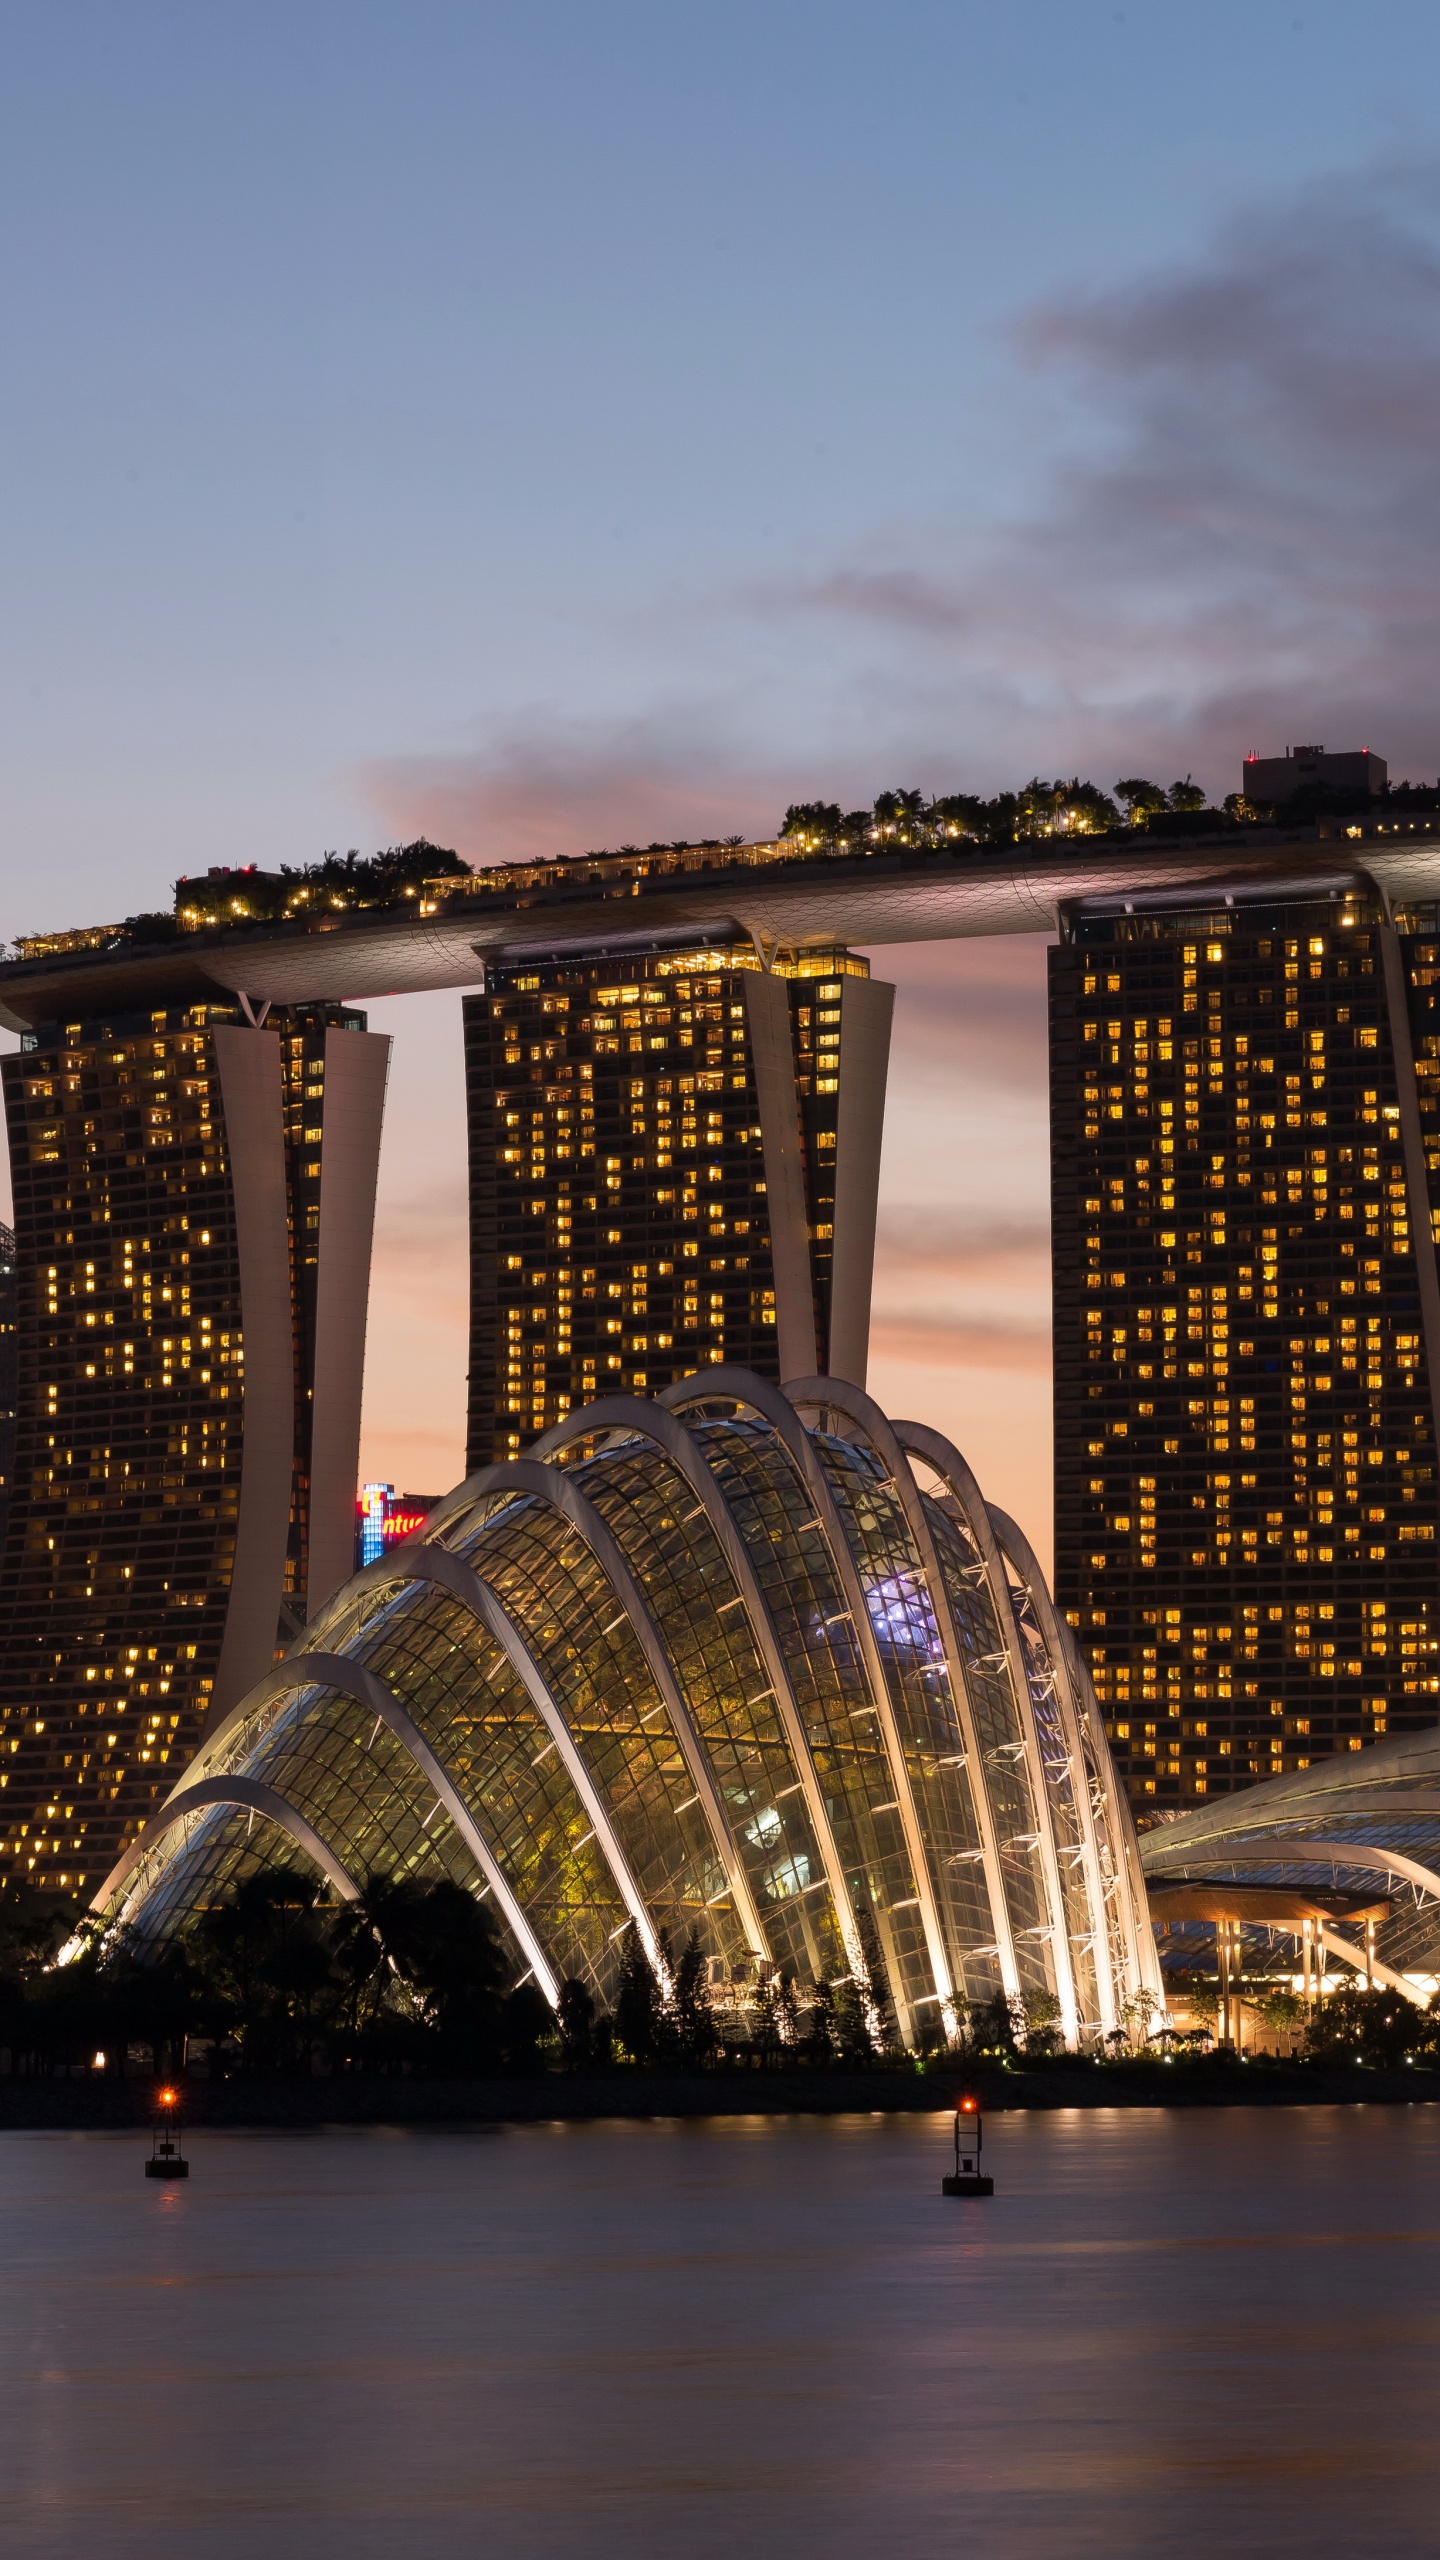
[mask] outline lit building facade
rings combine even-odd
[[[375,1175],[388,1043],[338,1005],[295,1008],[257,1023],[237,1004],[192,1003],[30,1029],[3,1069],[15,1199],[18,1276],[15,1488],[0,1571],[0,1850],[6,1871],[63,1891],[90,1886],[161,1797],[211,1721],[249,1687],[351,1565],[360,1383]]]
[[[1434,993],[1439,949],[1433,908],[1397,912],[1361,879],[1302,901],[1189,905],[1120,901],[1073,915],[1051,970],[1057,1597],[1081,1636],[1123,1777],[1137,1805],[1171,1809],[1437,1719],[1440,1701],[1435,1400],[1440,1348],[1431,1199],[1440,1162]]]
[[[485,994],[465,1001],[470,1164],[472,1297],[469,1456],[472,1468],[518,1452],[528,1438],[606,1390],[654,1392],[706,1364],[733,1363],[773,1379],[833,1371],[863,1386],[893,988],[870,979],[867,961],[843,950],[813,952],[765,968],[752,942],[559,960],[491,970]]]
[[[370,1482],[361,1486],[356,1505],[355,1567],[357,1571],[379,1559],[387,1548],[417,1535],[439,1497],[399,1493],[389,1482]]]
[[[351,1582],[221,1725],[94,1898],[101,1919],[155,1945],[184,1930],[255,1867],[288,1862],[348,1900],[373,1876],[451,1877],[486,1902],[504,1933],[515,1978],[531,1978],[553,2004],[568,1977],[608,2000],[631,1931],[661,1975],[694,1935],[716,1981],[884,1979],[902,2036],[918,2045],[952,2033],[960,2004],[1007,1994],[1078,2044],[1112,2032],[1160,1989],[1133,1834],[1080,1663],[1020,1530],[985,1504],[958,1451],[919,1425],[893,1424],[856,1388],[816,1377],[781,1392],[760,1378],[717,1367],[650,1400],[620,1395],[573,1414],[524,1456],[480,1470],[437,1508],[418,1537],[387,1552]]]
[[[0,1222],[0,1553],[13,1489],[18,1374],[18,1267],[16,1241],[13,1229]]]

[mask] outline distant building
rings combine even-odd
[[[491,970],[488,993],[465,1001],[471,1196],[470,1469],[510,1456],[571,1410],[608,1393],[653,1393],[707,1365],[739,1365],[773,1380],[832,1374],[865,1383],[878,1175],[894,988],[869,979],[868,961],[845,950],[813,951],[766,969],[750,940],[679,949],[557,959]]]
[[[15,1487],[0,1573],[0,1866],[64,1891],[93,1883],[166,1791],[210,1724],[243,1695],[350,1570],[371,1231],[388,1040],[365,1032],[364,1016],[331,1003],[272,1010],[260,1024],[235,1000],[193,1002],[34,1026],[2,1064],[14,1183],[19,1292]]]
[[[1319,786],[1344,794],[1365,793],[1374,798],[1383,795],[1387,784],[1387,762],[1367,749],[1351,753],[1327,753],[1321,745],[1287,748],[1283,757],[1263,758],[1252,752],[1243,762],[1241,790],[1246,800],[1259,807],[1281,807],[1301,791]]]
[[[1051,960],[1057,1599],[1079,1633],[1121,1772],[1138,1807],[1171,1808],[1437,1721],[1440,1703],[1436,1406],[1440,1393],[1440,1302],[1431,1220],[1440,1201],[1440,912],[1433,900],[1393,910],[1362,871],[1305,899],[1270,899],[1242,879],[1204,904],[1099,897],[1076,910]]]
[[[373,1481],[362,1486],[356,1504],[355,1567],[356,1572],[375,1561],[388,1548],[416,1535],[440,1497],[397,1493],[392,1484]]]

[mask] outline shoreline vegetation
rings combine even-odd
[[[1440,2101],[1440,2008],[1422,2009],[1396,1991],[1341,1985],[1313,2010],[1279,1987],[1259,2003],[1298,2055],[1239,2053],[1209,2025],[1178,2034],[1143,1994],[1108,2038],[1077,2054],[1064,2049],[1052,1994],[957,2001],[948,2041],[938,2007],[923,2011],[920,2046],[906,2042],[872,1914],[856,1913],[860,1961],[843,1976],[800,1983],[770,1966],[722,1968],[692,1933],[677,1950],[660,1931],[653,1965],[633,1928],[622,1941],[606,2010],[583,1981],[566,1978],[554,2009],[532,1980],[513,1981],[513,1960],[489,1907],[455,1881],[375,1874],[344,1904],[292,1867],[261,1866],[238,1880],[174,1935],[155,1943],[86,1919],[71,1905],[22,1887],[0,1893],[0,2128],[124,2126],[148,2117],[163,2081],[181,2086],[188,2119],[209,2125],[440,2122],[942,2109],[967,2089],[992,2108]],[[1208,1985],[1190,1984],[1191,2008],[1203,2013]]]

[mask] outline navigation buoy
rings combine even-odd
[[[983,2137],[982,2122],[977,2100],[967,2097],[959,2100],[954,2121],[955,2171],[942,2179],[942,2193],[947,2196],[975,2197],[993,2195],[994,2180],[980,2171],[980,2158]]]
[[[179,2093],[168,2085],[156,2093],[152,2135],[152,2154],[143,2166],[146,2177],[168,2179],[189,2177],[189,2165],[183,2155]]]

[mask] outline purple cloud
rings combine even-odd
[[[930,722],[948,692],[958,735],[973,734],[982,707],[991,732],[986,769],[1000,750],[1021,766],[1195,765],[1218,790],[1235,786],[1242,749],[1317,735],[1336,745],[1375,743],[1398,769],[1434,773],[1440,749],[1431,670],[1440,644],[1440,184],[1415,173],[1343,180],[1231,223],[1192,266],[1104,292],[1076,293],[1025,314],[1013,333],[1021,362],[1068,375],[1086,450],[1055,465],[1045,501],[977,557],[936,566],[874,555],[810,584],[800,602],[868,630],[915,670]]]
[[[536,715],[466,754],[389,760],[368,776],[387,824],[425,830],[480,860],[578,850],[596,844],[772,830],[790,799],[817,794],[862,802],[891,782],[994,788],[1034,770],[1197,772],[1217,793],[1236,786],[1243,751],[1317,736],[1333,746],[1375,744],[1402,774],[1440,771],[1440,733],[1430,672],[1440,651],[1440,179],[1414,171],[1348,176],[1231,221],[1190,264],[1106,290],[1076,290],[1021,315],[1010,333],[1017,366],[1043,370],[1069,393],[1073,430],[1026,515],[980,541],[938,522],[861,530],[827,569],[783,585],[740,580],[726,597],[673,596],[656,624],[678,678],[648,710],[611,722]],[[730,645],[737,670],[722,703],[684,694],[685,673]]]

